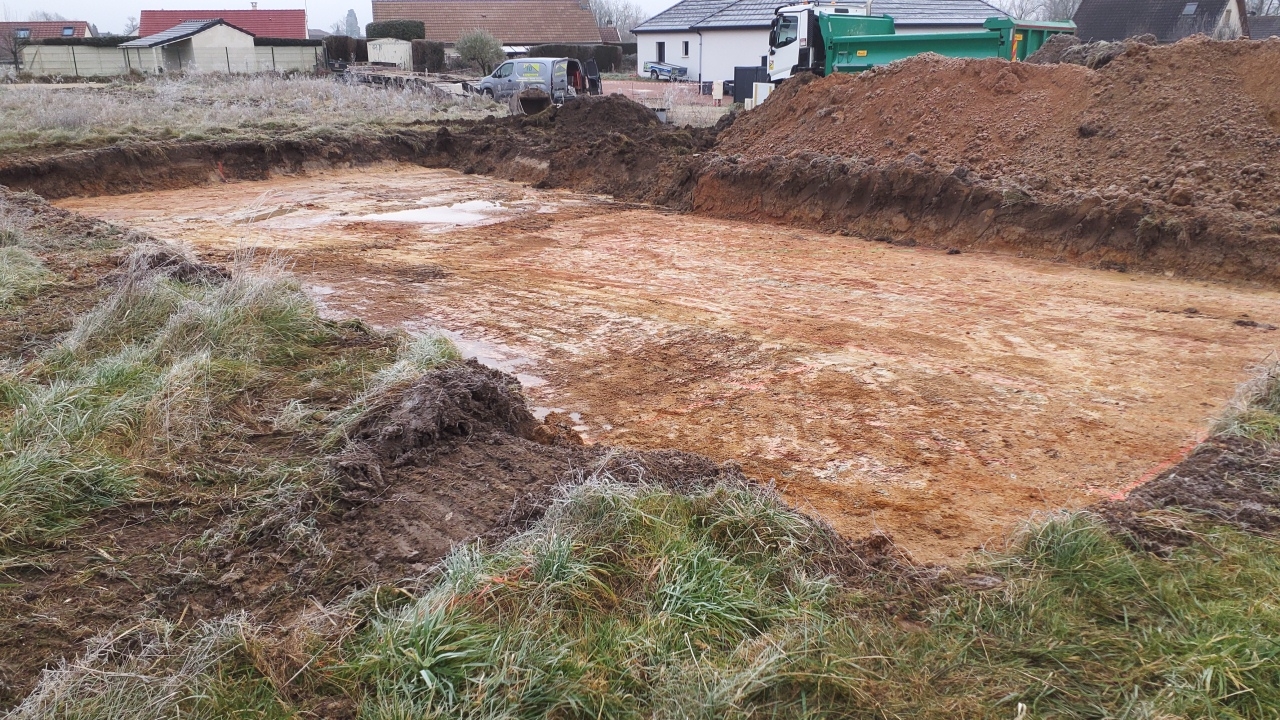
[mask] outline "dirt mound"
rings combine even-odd
[[[1083,43],[1077,36],[1061,34],[1052,37],[1038,50],[1025,60],[1031,64],[1044,64],[1067,63],[1081,65],[1093,69],[1101,68],[1136,45],[1155,45],[1158,39],[1153,35],[1144,35],[1120,41],[1098,41],[1091,43]]]
[[[353,441],[370,450],[379,461],[393,466],[422,458],[422,452],[450,439],[466,439],[479,432],[499,431],[531,440],[537,422],[527,409],[517,380],[501,372],[481,365],[473,359],[461,365],[446,368],[423,376],[399,392],[385,395],[362,415],[349,435]]]
[[[720,482],[747,482],[736,466],[719,464],[707,458],[678,451],[628,452],[602,446],[585,446],[579,438],[567,439],[562,428],[539,424],[529,412],[516,378],[472,361],[428,373],[411,384],[387,393],[359,418],[352,433],[352,445],[333,462],[342,492],[339,512],[324,520],[325,534],[346,558],[357,563],[361,575],[386,579],[422,572],[457,544],[476,537],[501,538],[522,529],[541,516],[555,486],[601,471],[622,482],[649,482],[680,491]]]
[[[608,96],[589,96],[576,98],[565,103],[562,107],[550,109],[546,112],[554,123],[558,131],[586,137],[597,137],[613,132],[632,132],[639,128],[657,127],[660,123],[653,111],[621,95],[615,94]]]
[[[1192,274],[1225,275],[1241,272],[1275,276],[1275,256],[1243,245],[1280,234],[1280,109],[1280,42],[1212,41],[1200,36],[1167,47],[1128,43],[1124,52],[1097,71],[1070,64],[1043,65],[921,56],[858,75],[836,75],[818,80],[796,79],[782,86],[766,104],[740,118],[721,137],[716,150],[736,162],[753,162],[776,178],[782,166],[813,194],[825,192],[820,176],[802,177],[814,158],[832,158],[846,165],[844,173],[883,179],[886,169],[906,168],[907,174],[938,179],[952,176],[965,185],[966,206],[952,218],[929,209],[934,199],[906,194],[900,204],[866,205],[859,196],[847,200],[874,216],[860,219],[859,229],[892,230],[930,243],[959,223],[959,236],[1022,248],[1027,229],[1045,238],[1043,251],[1053,257],[1091,254],[1096,260],[1147,267],[1150,253],[1177,247]],[[721,167],[695,204],[700,208],[740,206],[742,193],[718,199],[713,192],[742,177]],[[837,225],[852,218],[827,209],[798,207],[793,213],[775,218]],[[782,198],[776,204],[803,205],[804,198]],[[992,191],[1000,196],[994,207],[983,207]]]

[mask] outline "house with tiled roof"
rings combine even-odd
[[[1203,34],[1222,39],[1232,39],[1248,35],[1245,0],[1083,0],[1072,18],[1077,27],[1076,35],[1083,41],[1114,41],[1141,35],[1154,35],[1159,43],[1171,43],[1192,35]]]
[[[220,19],[257,37],[266,38],[308,39],[306,10],[301,9],[267,10],[252,9],[244,10],[212,9],[208,10],[141,10],[139,18],[139,37],[145,37],[157,34],[183,23],[196,20]]]
[[[94,34],[90,25],[84,21],[33,21],[11,22],[0,22],[0,65],[12,65],[18,62],[23,47],[46,39],[57,38],[77,38],[92,37]]]
[[[603,40],[601,30],[586,0],[372,0],[373,22],[396,20],[416,20],[424,22],[427,40],[441,42],[450,47],[464,34],[479,29],[486,30],[506,46],[530,46],[544,44],[600,44]]]
[[[638,66],[643,67],[645,62],[667,62],[686,67],[688,78],[706,81],[733,80],[735,67],[762,65],[767,57],[769,28],[777,8],[785,3],[780,0],[684,0],[633,28],[638,44]],[[985,20],[992,17],[1008,17],[1007,13],[983,0],[871,0],[871,14],[893,16],[897,34],[981,29]]]

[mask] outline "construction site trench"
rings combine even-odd
[[[554,413],[589,442],[640,449],[676,448],[740,463],[747,477],[777,485],[787,499],[853,537],[882,529],[921,561],[951,561],[1002,538],[1034,512],[1086,506],[1121,495],[1181,458],[1255,365],[1275,347],[1280,297],[1269,289],[1078,267],[1029,258],[879,242],[871,238],[701,215],[440,169],[384,164],[182,189],[63,199],[60,206],[191,245],[206,259],[221,263],[246,250],[283,257],[328,315],[413,331],[443,330],[472,358],[517,375],[539,417]]]

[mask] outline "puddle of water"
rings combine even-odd
[[[432,326],[409,327],[407,323],[405,328],[415,332],[434,332],[447,336],[458,348],[464,358],[473,358],[483,365],[514,375],[524,387],[531,388],[546,385],[546,380],[540,377],[520,370],[535,363],[533,359],[522,354],[517,350],[504,344],[488,342],[465,337],[454,331]]]
[[[532,408],[532,415],[540,422],[546,419],[548,415],[554,412],[563,412],[563,408],[540,406],[536,406]]]
[[[362,216],[356,219],[367,221],[407,222],[412,223],[448,225],[473,225],[482,223],[490,219],[493,213],[504,209],[500,203],[483,200],[475,200],[444,206],[436,206],[374,214]],[[421,202],[428,200],[424,198]]]

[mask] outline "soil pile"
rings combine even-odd
[[[585,192],[609,194],[619,199],[667,203],[673,192],[687,177],[694,156],[712,149],[718,130],[711,128],[680,128],[660,123],[653,111],[622,95],[580,97],[532,116],[508,118],[502,121],[476,124],[449,137],[447,165],[459,169],[534,183],[537,187],[570,188]]]
[[[346,510],[325,520],[326,533],[345,556],[364,565],[361,572],[372,577],[393,578],[424,571],[457,544],[476,537],[500,538],[520,530],[541,516],[554,486],[601,471],[622,482],[646,481],[685,490],[724,481],[747,482],[736,467],[678,451],[624,452],[601,446],[586,446],[553,423],[538,423],[529,411],[516,378],[472,361],[432,372],[376,401],[353,425],[351,446],[334,461],[342,490],[340,506]]]
[[[1275,280],[1274,258],[1242,246],[1280,230],[1280,42],[1212,41],[1199,36],[1167,47],[1125,42],[1123,52],[1096,71],[1074,64],[1038,65],[924,55],[858,75],[799,78],[779,88],[769,102],[738,120],[720,139],[717,149],[733,163],[748,162],[776,184],[783,168],[815,193],[821,206],[798,209],[788,217],[837,225],[851,216],[880,213],[872,224],[926,241],[960,222],[964,235],[1003,235],[1003,244],[1034,251],[1017,233],[990,232],[993,220],[1056,236],[1045,250],[1053,257],[1092,253],[1096,259],[1144,265],[1162,250],[1180,246],[1182,257],[1155,258],[1159,266],[1201,275],[1260,276]],[[855,192],[853,212],[839,212],[820,187],[834,173],[893,187]],[[720,180],[694,199],[698,208],[741,205],[740,193],[720,200],[715,194],[731,177],[741,183],[742,170],[713,167]],[[1186,251],[1211,240],[1219,247],[1199,257]]]

